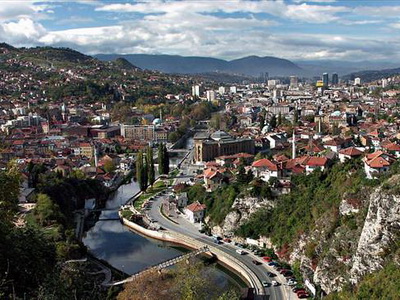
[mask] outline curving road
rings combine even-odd
[[[267,271],[279,274],[274,269],[268,266],[258,257],[250,253],[243,255],[238,254],[236,250],[240,248],[229,243],[225,243],[218,245],[214,243],[213,238],[200,233],[196,227],[185,219],[182,215],[178,215],[177,217],[173,218],[173,222],[162,215],[160,210],[162,201],[166,196],[162,196],[154,199],[147,213],[150,218],[156,223],[167,230],[179,233],[201,242],[204,244],[217,248],[221,251],[234,257],[247,266],[257,276],[260,281],[265,281],[270,282],[273,280],[283,283],[287,282],[282,275],[271,278],[266,275]],[[284,299],[294,299],[295,296],[286,285],[281,285],[276,287],[270,286],[265,288],[265,299],[277,300]],[[262,263],[260,265],[256,265],[251,261],[256,260]]]

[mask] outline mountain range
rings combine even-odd
[[[194,74],[216,72],[258,77],[262,73],[268,72],[270,76],[304,75],[305,71],[297,65],[289,60],[273,57],[268,57],[250,56],[229,61],[221,59],[206,57],[188,57],[173,55],[158,55],[136,54],[123,55],[113,54],[100,54],[94,56],[101,60],[112,61],[118,58],[124,58],[132,64],[143,69],[155,70],[168,73]]]

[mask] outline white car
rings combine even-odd
[[[262,285],[265,287],[269,287],[269,283],[266,281],[262,281]]]
[[[240,249],[237,249],[236,252],[241,255],[244,255],[245,253],[246,252]]]
[[[274,280],[271,282],[272,286],[277,286],[280,284],[276,281]]]

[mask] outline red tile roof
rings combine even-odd
[[[354,147],[350,147],[350,148],[343,149],[339,151],[339,153],[345,155],[353,157],[354,156],[360,156],[363,152],[359,150]]]
[[[197,201],[187,206],[186,209],[187,209],[193,212],[201,211],[206,209],[206,205],[205,204],[201,204]]]
[[[310,157],[310,158],[306,163],[307,167],[308,166],[318,167],[325,166],[328,160],[326,157]]]
[[[252,167],[257,167],[255,168],[262,167],[263,167],[273,171],[277,171],[278,169],[277,165],[268,159],[261,159],[254,162],[253,161]]]

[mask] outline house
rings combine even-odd
[[[372,179],[376,178],[379,174],[387,172],[392,164],[394,163],[395,159],[393,156],[382,151],[376,151],[376,152],[366,155],[363,160],[364,164],[364,170],[368,179]]]
[[[175,195],[175,199],[178,207],[183,207],[187,206],[188,200],[187,193],[185,192],[181,192],[183,193],[177,194]]]
[[[185,207],[185,215],[188,219],[190,222],[195,223],[201,222],[205,216],[206,206],[205,204],[199,204],[201,203],[197,201]]]
[[[328,160],[328,158],[324,157],[317,157],[313,156],[306,160],[304,164],[306,168],[306,173],[307,175],[314,171],[315,169],[320,168],[322,172],[323,171],[324,171],[327,166]]]
[[[211,192],[218,188],[227,178],[226,177],[223,173],[223,170],[221,170],[213,168],[208,168],[210,169],[206,169],[203,173],[204,185],[205,187],[207,192]]]
[[[340,138],[335,138],[330,140],[329,140],[324,143],[324,147],[327,149],[329,149],[334,152],[337,153],[343,148],[344,148],[345,140],[344,140]]]
[[[390,144],[382,145],[382,149],[386,150],[388,153],[393,155],[397,158],[399,158],[400,156],[400,145],[399,145],[395,143],[388,143]]]
[[[266,182],[268,182],[272,176],[273,177],[278,178],[278,165],[268,159],[261,159],[254,162],[253,163],[251,167],[254,176],[259,178]]]
[[[350,148],[346,148],[339,151],[339,158],[340,162],[344,163],[347,159],[351,159],[359,157],[363,154],[363,152],[354,147],[348,147]]]

